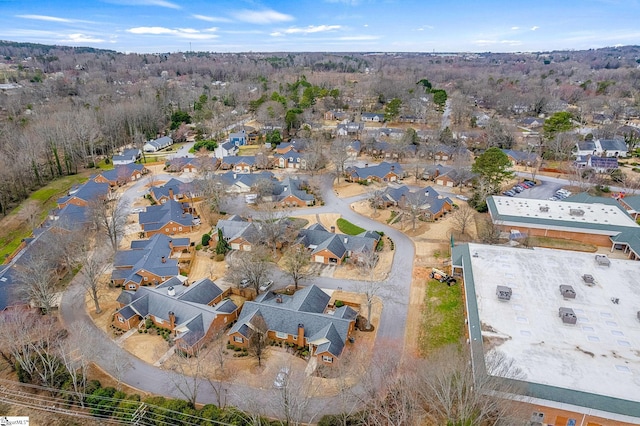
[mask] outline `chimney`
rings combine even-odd
[[[173,330],[175,327],[175,323],[176,319],[175,315],[173,311],[169,311],[168,315],[169,315],[170,328]]]
[[[368,167],[368,163],[365,163],[365,168]]]
[[[164,256],[162,256],[161,261],[162,263],[166,263],[166,257]]]
[[[304,325],[300,323],[298,325],[298,334],[297,341],[298,347],[304,347],[305,343],[304,338]]]
[[[275,300],[276,300],[276,303],[282,303],[283,301],[282,297],[281,296],[277,296]]]
[[[170,199],[174,199],[174,193],[173,188],[169,188],[169,197]]]
[[[172,240],[171,238],[169,241],[169,248],[172,249],[173,249],[173,245]]]
[[[395,166],[393,165],[391,165],[391,171],[394,171],[395,170]]]
[[[237,173],[234,172],[233,174],[233,178],[234,180],[237,179]]]
[[[175,296],[175,290],[173,286],[171,286],[167,288],[167,292],[168,296],[172,296],[171,297]]]
[[[348,242],[348,237],[344,237],[344,243],[347,244]]]
[[[330,229],[331,233],[335,233],[335,226],[331,226]]]

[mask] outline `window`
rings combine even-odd
[[[134,284],[129,284],[128,287],[128,289],[133,290],[135,290],[137,286]]]
[[[281,339],[287,339],[288,335],[287,333],[279,332],[275,331],[276,338]]]
[[[333,361],[333,357],[325,355],[323,355],[322,358],[323,362],[330,363],[334,362]]]
[[[240,343],[244,343],[244,339],[242,337],[238,336],[234,336],[234,342]]]
[[[181,231],[182,231],[182,227],[178,227],[178,230]]]
[[[165,231],[168,232],[169,232],[169,228],[165,228]]]
[[[157,322],[158,324],[162,324],[164,323],[163,319],[158,317],[154,317],[156,323]]]
[[[173,231],[176,231],[176,227],[173,227]]]
[[[125,322],[124,318],[123,318],[120,316],[118,316],[118,320],[120,323],[124,323]]]

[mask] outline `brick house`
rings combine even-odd
[[[374,251],[380,238],[379,234],[375,232],[367,231],[355,236],[343,234],[337,234],[331,231],[326,230],[322,225],[316,223],[305,229],[300,230],[298,237],[298,242],[308,249],[313,262],[325,264],[340,265],[349,257],[356,262],[359,256]]]
[[[233,215],[228,219],[223,219],[219,220],[212,234],[210,245],[214,245],[218,240],[218,230],[222,230],[222,235],[232,250],[251,251],[256,238],[257,238],[257,230],[254,223],[237,215]]]
[[[302,207],[310,206],[315,204],[315,199],[314,195],[309,193],[304,189],[307,185],[305,181],[287,176],[283,181],[275,185],[273,193],[275,202],[284,207],[289,207],[293,206]]]
[[[406,209],[410,203],[416,203],[420,210],[423,217],[428,220],[437,220],[449,212],[453,209],[453,203],[451,199],[440,195],[435,189],[430,186],[412,192],[407,185],[396,188],[387,188],[384,192],[382,196],[385,201],[387,206],[391,205],[396,206],[402,209]]]
[[[169,278],[180,274],[178,262],[173,256],[185,250],[189,250],[190,242],[189,238],[172,238],[159,233],[147,240],[135,240],[131,242],[130,249],[117,251],[114,258],[114,268],[111,275],[111,282],[117,286],[123,286],[128,290],[135,290],[141,286],[161,283]]]
[[[356,182],[365,181],[370,182],[374,181],[381,182],[394,182],[403,178],[404,174],[401,166],[397,163],[382,162],[381,164],[371,166],[365,165],[365,167],[357,167],[355,166],[347,168],[345,172],[346,179],[351,182]]]
[[[310,357],[314,357],[322,364],[330,365],[337,362],[345,347],[348,339],[354,331],[357,312],[347,305],[337,308],[329,307],[330,296],[315,285],[311,285],[300,290],[291,296],[267,292],[260,295],[253,301],[244,303],[238,320],[228,333],[229,343],[239,347],[248,347],[255,325],[255,318],[261,317],[267,327],[267,335],[270,340],[294,344],[301,348],[308,348]]]
[[[123,330],[129,330],[139,326],[144,320],[149,319],[157,326],[171,331],[177,348],[192,355],[208,341],[237,318],[239,309],[232,300],[227,297],[230,291],[223,292],[214,282],[207,278],[202,279],[191,284],[180,277],[173,277],[155,287],[140,287],[134,291],[124,290],[118,298],[119,308],[114,315],[112,324]]]
[[[188,233],[193,231],[199,223],[199,218],[196,217],[192,208],[185,204],[170,199],[163,204],[148,206],[145,211],[138,214],[138,220],[146,237],[150,237],[158,233],[161,233],[169,236],[182,233]]]
[[[106,183],[95,182],[94,180],[90,180],[85,183],[77,187],[71,189],[67,195],[67,196],[62,197],[57,200],[58,208],[62,208],[69,204],[73,204],[79,206],[87,206],[90,201],[98,199],[108,200],[110,193],[110,185]]]
[[[118,165],[113,170],[104,171],[91,179],[98,183],[107,183],[112,187],[120,186],[133,181],[139,180],[145,174],[149,173],[149,170],[145,168],[143,164],[128,163],[130,164]]]

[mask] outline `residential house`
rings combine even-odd
[[[70,190],[67,195],[58,199],[57,202],[58,208],[62,208],[69,204],[74,204],[78,206],[87,206],[91,201],[99,199],[108,200],[110,193],[110,185],[107,183],[101,183],[90,180],[85,183]]]
[[[293,344],[300,348],[307,348],[311,357],[316,358],[319,363],[330,365],[337,362],[355,328],[357,312],[347,305],[336,308],[329,306],[330,296],[313,284],[298,291],[291,296],[269,292],[261,294],[253,301],[244,303],[238,320],[228,333],[229,343],[239,347],[248,347],[258,317],[266,324],[268,338],[275,341]]]
[[[357,158],[361,152],[362,146],[361,142],[358,140],[353,140],[347,147],[347,152],[350,158],[353,159]]]
[[[159,233],[146,240],[136,240],[131,242],[131,250],[120,250],[116,252],[114,260],[114,269],[111,276],[111,280],[114,285],[123,286],[129,290],[135,290],[142,286],[161,283],[173,276],[180,275],[178,260],[170,257],[190,248],[190,242],[189,238],[173,238]]]
[[[212,239],[210,245],[214,245],[218,240],[218,230],[221,230],[224,239],[232,250],[247,251],[251,251],[257,237],[257,230],[254,223],[237,215],[233,215],[228,219],[223,219],[219,220],[212,235]]]
[[[171,199],[177,201],[184,203],[194,203],[202,199],[202,194],[195,182],[183,182],[177,179],[172,178],[163,185],[158,187],[151,187],[149,193],[153,201],[161,205]]]
[[[453,159],[456,149],[450,146],[442,144],[437,144],[432,151],[432,158],[437,161],[448,161]]]
[[[90,224],[91,221],[89,215],[88,207],[70,203],[61,208],[56,208],[50,211],[47,219],[43,224],[42,228],[48,228],[52,227],[71,231],[81,228]],[[34,234],[36,231],[34,228]]]
[[[504,152],[512,163],[515,164],[529,166],[536,164],[539,160],[539,157],[536,153],[516,150],[508,149],[502,149],[502,152]]]
[[[353,166],[346,169],[345,174],[348,181],[355,182],[365,181],[370,182],[374,181],[381,182],[396,182],[404,177],[404,173],[401,166],[397,163],[383,162],[377,165],[361,167]]]
[[[374,232],[367,231],[356,236],[342,234],[338,234],[328,231],[321,225],[317,223],[305,229],[300,230],[298,237],[298,241],[303,244],[310,252],[312,262],[335,265],[340,265],[348,258],[352,258],[353,261],[357,262],[359,257],[365,255],[374,251],[378,242],[380,235]]]
[[[526,117],[519,120],[520,125],[530,129],[542,127],[546,119],[542,118],[530,117]]]
[[[345,112],[341,110],[331,110],[324,113],[324,120],[331,121],[340,121],[347,120],[349,115]]]
[[[482,127],[480,128],[486,127],[489,123],[491,119],[491,117],[485,113],[481,112],[478,112],[473,114],[477,127]]]
[[[236,156],[234,157],[226,157],[222,159],[220,167],[221,169],[226,170],[232,169],[236,173],[249,173],[255,168],[256,164],[256,160],[255,156]]]
[[[435,180],[438,176],[443,175],[454,169],[452,166],[448,166],[440,164],[436,164],[425,167],[422,173],[422,179],[427,180]]]
[[[379,123],[384,122],[385,118],[384,113],[362,113],[361,116],[361,121],[366,122],[374,122]]]
[[[392,128],[381,128],[377,129],[373,134],[378,136],[387,138],[393,140],[400,140],[404,137],[405,133],[404,129]]]
[[[284,207],[288,207],[295,206],[300,207],[311,206],[315,204],[315,197],[304,189],[309,185],[300,179],[287,176],[283,181],[274,186],[274,201]]]
[[[143,147],[144,152],[156,152],[166,148],[173,145],[173,140],[170,136],[166,136],[147,142]]]
[[[382,198],[387,206],[391,205],[396,206],[402,209],[406,209],[410,207],[417,206],[420,211],[420,215],[427,220],[436,220],[442,217],[453,209],[453,203],[451,199],[441,195],[431,186],[421,189],[412,192],[409,187],[405,185],[400,187],[395,188],[387,187],[382,196]]]
[[[585,157],[589,155],[601,157],[626,157],[628,153],[628,148],[623,139],[597,139],[595,140],[578,142],[574,151],[574,155],[578,157]]]
[[[235,145],[237,147],[243,146],[247,144],[247,139],[245,130],[244,129],[239,132],[233,132],[229,134],[229,136],[228,141]]]
[[[218,145],[214,151],[215,158],[222,159],[226,157],[236,156],[240,150],[232,141],[228,141]]]
[[[303,154],[292,148],[284,154],[275,154],[274,157],[275,158],[277,167],[281,168],[298,169],[306,169],[306,160]]]
[[[237,173],[233,171],[230,171],[223,174],[217,175],[225,186],[226,192],[237,193],[243,193],[250,192],[256,183],[261,180],[277,181],[272,172],[266,171],[245,174],[243,173]]]
[[[112,187],[120,186],[133,181],[139,180],[144,175],[150,172],[143,164],[129,163],[128,164],[118,165],[113,169],[102,172],[92,178],[95,182],[102,183],[107,183]]]
[[[349,123],[342,123],[337,125],[336,132],[336,136],[351,136],[359,140],[361,134],[364,129],[364,123],[347,122]]]
[[[579,168],[590,168],[594,170],[598,173],[609,173],[619,167],[617,158],[613,157],[601,157],[590,155],[584,156],[578,156],[574,162],[574,165]]]
[[[197,157],[180,157],[169,160],[166,165],[166,170],[170,172],[183,172],[194,173],[215,171],[217,164],[216,159],[208,156],[199,156]]]
[[[147,207],[145,212],[140,212],[138,221],[146,237],[150,237],[158,233],[161,233],[170,236],[177,234],[193,232],[200,223],[200,219],[192,214],[193,210],[188,204],[184,204],[171,199],[164,203]]]
[[[420,117],[413,115],[400,115],[398,119],[399,122],[404,123],[420,123],[424,122],[424,119]]]
[[[114,155],[112,161],[115,166],[120,165],[124,165],[134,163],[140,158],[142,154],[141,150],[136,148],[136,149],[125,149],[121,155]]]
[[[592,115],[592,119],[593,123],[602,125],[611,124],[615,119],[616,118],[612,115],[614,114],[606,113],[593,113]]]
[[[171,331],[176,348],[188,354],[193,355],[206,343],[235,320],[238,316],[238,306],[228,297],[229,291],[224,292],[210,279],[204,278],[191,284],[179,277],[174,277],[155,287],[140,287],[134,291],[124,290],[118,298],[119,308],[114,315],[112,324],[123,330],[129,330],[139,326],[144,320],[149,319],[157,327]]]

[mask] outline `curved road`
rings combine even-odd
[[[381,230],[394,241],[395,253],[390,273],[384,282],[392,284],[398,292],[391,298],[386,298],[377,337],[376,350],[380,350],[381,342],[395,341],[394,347],[400,352],[403,346],[405,329],[415,250],[413,243],[407,236],[395,229],[355,213],[350,207],[351,203],[366,196],[358,196],[340,200],[333,189],[333,175],[324,175],[321,188],[325,202],[324,206],[298,210],[297,213],[304,214],[338,213],[351,222],[366,229]],[[97,328],[86,312],[84,300],[85,290],[75,278],[61,299],[60,314],[68,330],[73,333],[82,324],[92,328],[96,339],[87,343],[92,345],[96,355],[95,363],[108,373],[130,386],[148,392],[176,398],[185,398],[173,385],[181,379],[177,374],[146,363],[121,348],[102,331]],[[279,391],[272,389],[258,391],[243,384],[232,383],[223,385],[227,403],[245,410],[255,410],[256,398],[266,402],[275,400]],[[338,397],[315,398],[310,402],[309,413],[334,413],[340,410],[341,404]],[[358,282],[324,277],[317,277],[308,281],[325,288],[336,288],[341,287],[346,290],[355,288]],[[198,403],[216,403],[215,393],[210,384],[203,379],[198,390]],[[141,195],[142,181],[128,189],[126,198],[130,199]],[[388,350],[389,345],[384,345],[384,350]]]

